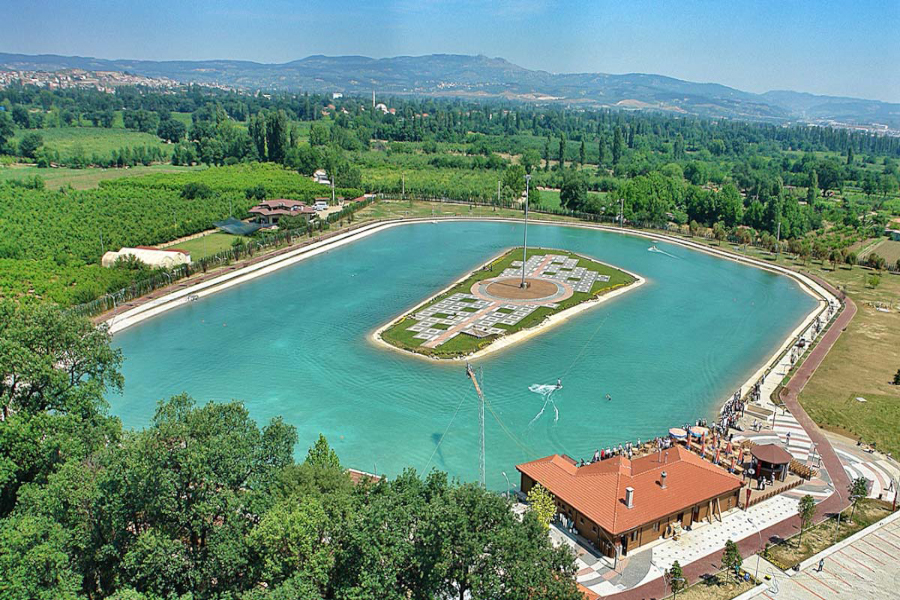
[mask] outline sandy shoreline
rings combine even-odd
[[[285,267],[393,227],[434,222],[454,222],[477,221],[520,223],[519,219],[450,217],[434,219],[400,219],[375,223],[236,270],[204,282],[187,287],[110,317],[106,322],[113,334],[189,302],[268,274]],[[776,352],[763,363],[742,386],[743,391],[754,384],[781,356],[794,342],[798,335],[810,326],[835,298],[813,280],[798,272],[695,242],[665,235],[599,224],[562,222],[534,219],[529,222],[536,226],[544,225],[583,228],[635,236],[674,244],[790,277],[807,293],[820,303],[785,339]],[[593,301],[589,301],[553,315],[536,327],[521,331],[499,340],[484,350],[467,357],[473,359],[482,357],[485,351],[496,352],[566,320],[578,313],[646,283],[644,279],[629,273],[637,279],[633,284],[613,291]],[[384,346],[408,356],[413,356],[436,363],[443,362],[451,363],[451,359],[436,360],[432,358],[400,349],[378,340]],[[371,333],[370,340],[394,321]],[[721,407],[730,395],[716,404]]]

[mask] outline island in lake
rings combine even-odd
[[[640,277],[617,268],[565,250],[529,248],[525,257],[521,247],[510,250],[495,258],[443,291],[378,330],[375,339],[405,351],[440,359],[458,358],[487,351],[501,340],[511,342],[526,336],[542,326],[564,318],[597,302],[612,292],[643,281]]]

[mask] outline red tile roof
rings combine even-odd
[[[572,459],[557,454],[519,465],[515,468],[547,489],[561,500],[613,535],[617,535],[741,487],[741,479],[681,447],[676,446],[663,452],[661,463],[658,452],[632,460],[619,456],[578,467]],[[625,487],[634,488],[633,509],[625,506]],[[660,475],[665,470],[667,474],[666,489],[660,486]]]

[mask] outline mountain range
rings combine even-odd
[[[590,107],[607,107],[634,110],[652,110],[703,117],[809,123],[866,128],[876,131],[900,133],[900,104],[853,98],[816,95],[792,91],[772,91],[761,94],[747,92],[715,83],[697,83],[654,74],[554,73],[520,67],[504,59],[481,56],[438,54],[375,59],[361,56],[312,56],[291,62],[276,64],[234,60],[179,61],[112,60],[73,56],[0,54],[0,69],[35,71],[78,69],[93,71],[124,71],[149,77],[164,77],[186,83],[215,84],[245,90],[273,90],[331,92],[368,95],[374,90],[379,94],[496,99]]]

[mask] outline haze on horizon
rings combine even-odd
[[[719,83],[752,92],[787,89],[804,92],[900,102],[900,0],[817,3],[809,0],[790,2],[765,1],[741,6],[703,0],[664,3],[640,0],[624,3],[536,0],[379,0],[341,5],[321,2],[206,0],[191,3],[162,0],[152,3],[57,0],[4,0],[4,18],[0,23],[0,51],[30,54],[54,54],[131,59],[164,60],[226,59],[281,63],[316,54],[382,57],[439,53],[478,54],[504,58],[523,67],[557,72],[652,73],[693,81]]]

